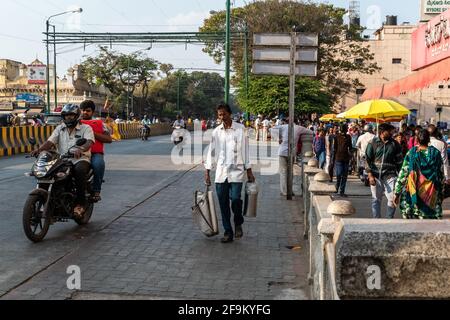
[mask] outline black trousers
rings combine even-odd
[[[85,206],[87,205],[86,196],[86,190],[87,184],[88,174],[90,170],[90,163],[86,161],[79,161],[74,167],[73,174],[75,179],[77,195],[76,200],[76,205],[80,205]]]

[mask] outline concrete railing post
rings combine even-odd
[[[314,251],[313,253],[314,243],[315,240],[314,235],[316,234],[314,230],[317,230],[318,221],[317,216],[315,213],[314,203],[313,199],[317,196],[331,196],[335,191],[334,186],[324,182],[328,182],[330,178],[328,174],[322,171],[314,174],[313,181],[309,183],[309,187],[308,192],[310,194],[309,201],[309,209],[305,216],[305,228],[304,238],[309,240],[310,253],[309,260],[309,274],[308,278],[310,283],[313,281],[314,263],[313,259]]]
[[[322,252],[324,259],[324,264],[323,262],[319,278],[320,294],[320,300],[326,300],[326,290],[327,284],[325,280],[325,275],[331,272],[335,274],[329,274],[328,278],[330,282],[330,290],[334,299],[338,299],[336,285],[335,281],[336,277],[335,271],[336,269],[336,256],[331,257],[329,254],[335,254],[333,239],[333,233],[321,233],[321,238]],[[350,216],[355,214],[355,209],[350,201],[339,200],[331,203],[327,209],[327,213],[332,216],[332,222],[336,225],[340,224],[342,218]]]

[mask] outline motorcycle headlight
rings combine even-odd
[[[48,172],[53,166],[57,161],[58,160],[54,160],[49,162],[40,161],[38,160],[34,166],[33,168],[33,172],[34,176],[38,178],[42,178],[46,176]]]

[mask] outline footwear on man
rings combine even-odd
[[[235,238],[237,239],[241,239],[243,236],[243,230],[242,225],[240,226],[236,226],[235,229]]]
[[[222,243],[229,243],[233,242],[233,236],[229,234],[225,234],[223,238],[221,240]]]

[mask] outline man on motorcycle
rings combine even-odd
[[[81,219],[87,207],[86,195],[86,191],[88,175],[90,168],[91,153],[90,149],[95,142],[95,138],[93,130],[90,126],[82,124],[80,122],[81,111],[79,105],[68,104],[63,107],[61,114],[63,123],[56,128],[48,140],[39,148],[31,153],[31,156],[36,157],[42,152],[51,150],[56,147],[59,154],[64,154],[68,153],[70,149],[74,157],[72,161],[74,165],[74,169],[73,173],[75,179],[77,196],[76,201],[76,205],[74,209],[74,215]],[[73,148],[78,140],[85,139],[88,141],[82,146]]]
[[[111,133],[102,120],[94,120],[93,117],[96,107],[94,102],[90,100],[83,101],[80,106],[82,114],[82,123],[88,125],[94,130],[95,142],[91,149],[92,156],[91,157],[91,164],[94,174],[93,189],[94,194],[92,199],[96,202],[101,201],[101,196],[100,196],[105,172],[104,149],[104,144],[111,144],[112,140]]]
[[[185,123],[183,119],[182,119],[180,115],[178,115],[177,118],[178,119],[174,122],[173,127],[175,130],[178,126],[179,127],[182,129],[186,128],[185,127]]]
[[[150,119],[149,119],[147,115],[145,115],[141,123],[141,125],[145,128],[146,132],[146,135],[149,136],[150,132],[150,127],[152,123]]]

